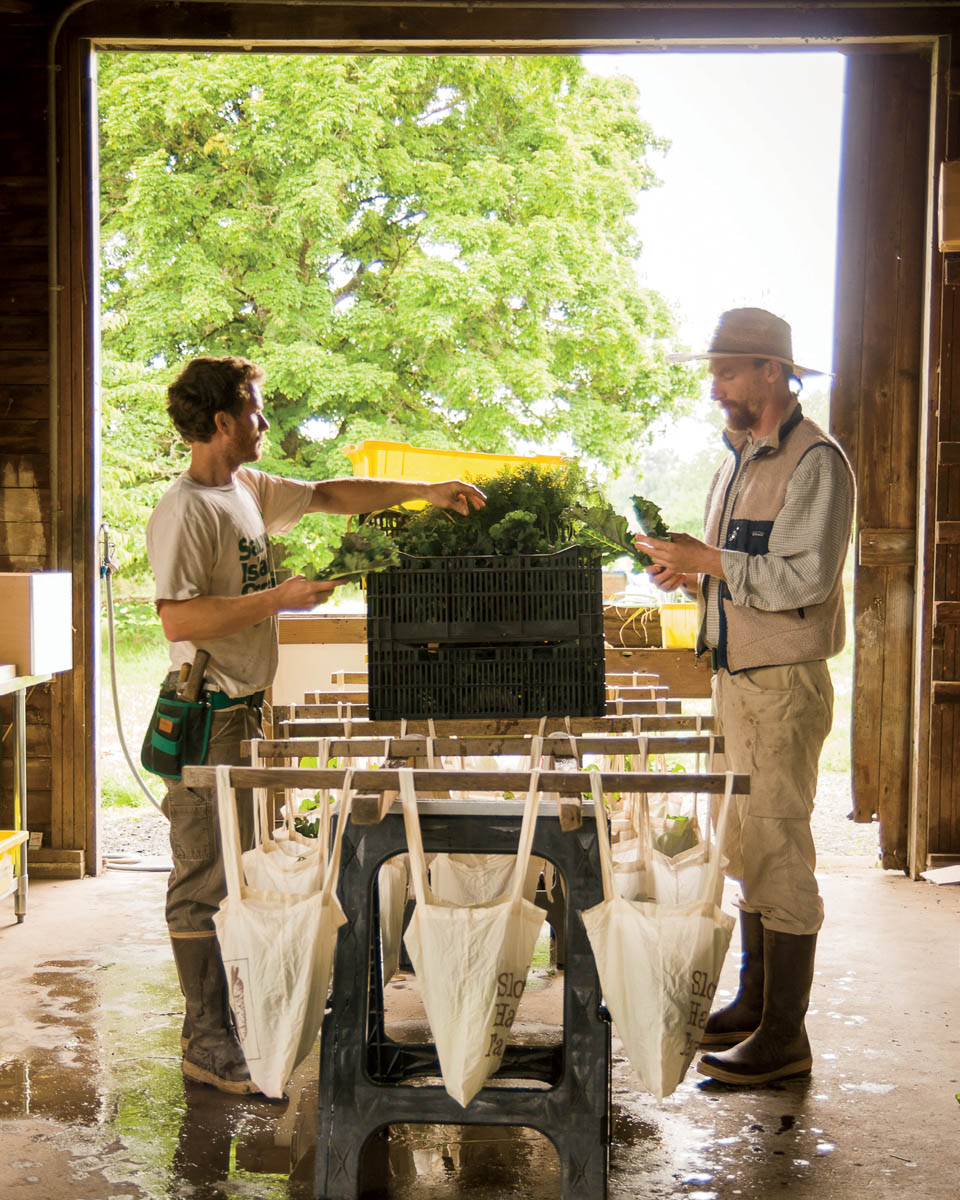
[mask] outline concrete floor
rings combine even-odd
[[[109,872],[98,879],[33,884],[25,923],[16,925],[9,900],[0,914],[0,1147],[0,1200],[133,1200],[176,1197],[298,1200],[311,1195],[316,1060],[300,1067],[285,1104],[234,1098],[183,1081],[179,1066],[180,997],[163,925],[164,875]],[[827,912],[809,1021],[815,1059],[813,1078],[755,1092],[727,1089],[691,1072],[678,1091],[661,1105],[637,1091],[631,1069],[620,1053],[614,1063],[614,1130],[609,1187],[610,1200],[662,1197],[705,1199],[790,1197],[952,1200],[960,1193],[960,998],[960,891],[856,866],[831,866],[820,873]],[[393,1131],[385,1154],[368,1163],[368,1197],[546,1200],[559,1194],[559,1173],[553,1149],[541,1136],[523,1131],[423,1127]],[[559,1017],[559,983],[544,976],[524,997],[516,1038],[543,1035]],[[391,1017],[424,1036],[414,980],[408,976],[390,989]],[[720,985],[728,991],[736,984],[736,937]]]

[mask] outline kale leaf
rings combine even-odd
[[[329,580],[343,578],[355,578],[398,565],[400,561],[400,553],[394,541],[387,533],[373,525],[364,525],[360,530],[347,532],[329,563],[319,567],[308,563],[302,570],[309,580]]]

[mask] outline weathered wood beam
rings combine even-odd
[[[433,740],[432,749],[437,756],[464,757],[508,755],[521,756],[530,754],[531,741],[529,737],[482,737],[469,736],[460,738],[442,737]],[[423,738],[383,738],[354,737],[329,740],[326,748],[331,757],[374,757],[385,755],[407,758],[422,754],[424,746]],[[722,736],[693,735],[686,737],[653,736],[645,740],[648,754],[708,753],[712,747],[715,753],[723,753],[724,743]],[[266,739],[257,743],[259,754],[264,759],[316,757],[321,751],[321,740],[314,738]],[[575,737],[576,755],[615,755],[640,753],[640,739],[628,735],[617,737],[591,736]],[[543,749],[556,759],[573,758],[571,747],[564,738],[546,739]],[[242,754],[249,757],[252,742],[243,741]]]
[[[712,732],[716,726],[712,716],[681,715],[632,717],[624,715],[599,718],[548,718],[541,729],[539,719],[530,718],[513,720],[483,719],[466,722],[458,720],[437,720],[431,733],[427,720],[410,720],[406,722],[406,734],[439,736],[531,734],[543,733],[546,737],[555,732],[626,734],[635,732],[635,720],[642,733]],[[360,719],[348,722],[343,720],[290,720],[283,716],[284,706],[278,706],[274,711],[274,722],[279,737],[306,737],[327,738],[365,736],[376,738],[401,737],[401,721],[378,722]]]
[[[913,565],[916,557],[916,530],[912,528],[861,529],[858,550],[858,563],[863,566]]]
[[[724,773],[685,774],[646,772],[601,772],[599,776],[605,793],[620,792],[650,792],[722,794],[727,786]],[[418,792],[458,790],[523,793],[531,784],[531,771],[438,770],[416,769],[413,773],[413,783]],[[313,789],[341,789],[350,772],[342,769],[237,766],[230,768],[231,786],[242,789],[276,787]],[[593,772],[540,771],[538,780],[540,792],[557,792],[566,795],[590,794]],[[399,792],[400,778],[397,769],[380,768],[352,771],[351,785],[358,792]],[[188,765],[183,768],[183,783],[188,787],[210,787],[216,784],[217,767]],[[733,790],[735,794],[749,794],[749,775],[734,775]]]

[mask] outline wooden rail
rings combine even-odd
[[[244,741],[241,749],[245,757],[249,757],[251,745],[257,744],[262,759],[317,757],[324,743],[330,757],[385,757],[408,758],[423,756],[427,739],[433,753],[439,756],[467,757],[530,754],[531,738],[516,735],[479,737],[469,734],[461,737],[441,737],[430,739],[419,737],[360,737],[325,739],[309,738],[283,739],[265,739],[258,742]],[[634,736],[572,735],[576,747],[571,747],[565,735],[544,738],[542,750],[545,755],[559,759],[572,759],[574,748],[577,756],[637,754],[641,752],[640,738]],[[724,741],[721,736],[693,735],[687,737],[653,736],[645,740],[649,755],[692,753],[723,752]]]
[[[566,732],[580,735],[589,733],[596,734],[676,733],[685,732],[708,733],[715,730],[715,719],[711,716],[672,714],[663,716],[617,715],[594,718],[520,718],[428,721],[424,719],[373,721],[366,718],[330,720],[288,719],[283,717],[284,708],[278,706],[274,711],[274,727],[279,737],[313,737],[317,738],[365,736],[381,739],[386,736],[427,735],[437,737],[472,735],[549,735],[555,732]]]
[[[230,781],[234,788],[264,788],[341,789],[348,778],[355,793],[351,819],[358,824],[377,824],[394,803],[399,790],[399,771],[388,767],[371,770],[271,767],[230,767]],[[561,825],[566,831],[580,826],[582,797],[591,793],[591,778],[599,775],[604,792],[694,792],[704,794],[723,794],[727,780],[723,773],[687,774],[644,772],[592,772],[543,770],[539,772],[539,791],[556,794]],[[530,770],[413,769],[414,787],[423,794],[455,790],[523,793],[530,788]],[[216,766],[185,766],[182,780],[187,787],[213,787],[216,782]],[[736,775],[733,780],[733,792],[745,795],[749,790],[749,775]]]

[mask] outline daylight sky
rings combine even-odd
[[[684,336],[695,349],[706,343],[721,310],[744,304],[757,304],[783,315],[793,326],[795,357],[803,365],[831,369],[837,189],[845,58],[835,53],[766,53],[588,55],[590,70],[629,73],[639,85],[641,111],[656,133],[671,140],[671,150],[654,161],[664,185],[640,196],[638,222],[644,246],[640,268],[643,279],[673,302]]]

